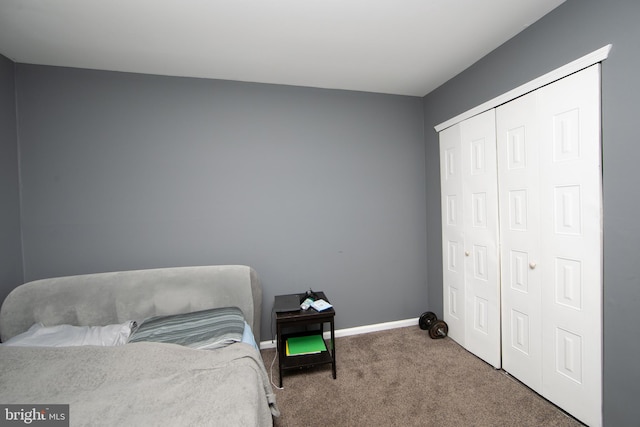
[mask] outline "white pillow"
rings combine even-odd
[[[103,326],[83,326],[61,325],[46,327],[42,323],[35,324],[28,330],[7,340],[3,345],[14,346],[34,346],[57,347],[90,345],[103,346],[112,346],[126,344],[135,322],[131,321],[124,322],[126,323]]]

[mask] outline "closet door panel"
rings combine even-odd
[[[500,344],[500,282],[498,254],[498,206],[496,150],[495,131],[495,110],[491,110],[464,121],[460,125],[463,185],[462,190],[464,234],[465,282],[465,348],[497,368],[501,367]]]
[[[442,213],[443,277],[443,317],[449,328],[449,336],[464,347],[465,343],[464,336],[465,314],[464,303],[465,299],[464,262],[464,227],[462,205],[463,196],[462,191],[463,180],[462,173],[462,159],[460,133],[460,125],[456,125],[440,132],[441,207]]]
[[[544,315],[542,319],[543,353],[543,395],[589,425],[601,425],[602,367],[602,214],[600,119],[600,77],[598,64],[539,90],[540,154],[541,211],[546,213],[542,218],[542,254],[540,258]]]
[[[538,154],[539,144],[538,129],[536,117],[537,97],[533,92],[497,108],[497,138],[500,216],[502,307],[502,368],[538,393],[542,391],[541,272],[537,265],[540,258],[539,164]]]
[[[443,232],[445,320],[450,324],[450,336],[470,351],[496,367],[502,367],[518,379],[586,424],[602,426],[602,181],[600,127],[600,68],[598,64],[458,124],[441,133]]]

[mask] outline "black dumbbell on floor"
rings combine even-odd
[[[437,339],[446,337],[448,333],[448,327],[447,323],[443,320],[438,320],[437,316],[434,312],[427,311],[420,316],[419,321],[419,325],[422,330],[428,330],[429,336],[433,339]]]

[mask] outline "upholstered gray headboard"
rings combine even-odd
[[[0,310],[0,338],[4,341],[24,331],[39,322],[47,326],[66,324],[81,326],[101,326],[133,320],[141,320],[150,316],[176,314],[218,307],[237,306],[242,310],[247,321],[252,327],[256,341],[260,343],[260,328],[262,293],[260,281],[253,267],[238,265],[166,268],[89,274],[37,280],[17,287],[7,296]]]

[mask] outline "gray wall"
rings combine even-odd
[[[15,80],[14,63],[0,54],[0,303],[13,288],[23,282],[23,275],[20,229],[20,214],[17,135],[16,123]]]
[[[314,289],[324,290],[337,309],[336,327],[341,328],[416,317],[426,308],[426,211],[422,98],[198,79],[177,78],[17,64],[18,129],[20,137],[25,280],[102,271],[207,264],[249,264],[257,270],[264,284],[263,338],[270,337],[270,312],[274,295]]]
[[[640,394],[640,369],[637,362],[640,346],[638,327],[640,323],[640,271],[638,265],[640,242],[640,224],[638,218],[640,180],[636,164],[640,156],[640,145],[637,139],[640,55],[639,1],[568,0],[567,2],[458,76],[424,98],[427,170],[429,290],[429,303],[441,313],[442,307],[442,283],[439,190],[438,139],[433,126],[611,42],[614,47],[602,66],[604,234],[604,421],[607,426],[637,425],[640,415],[637,399]]]

